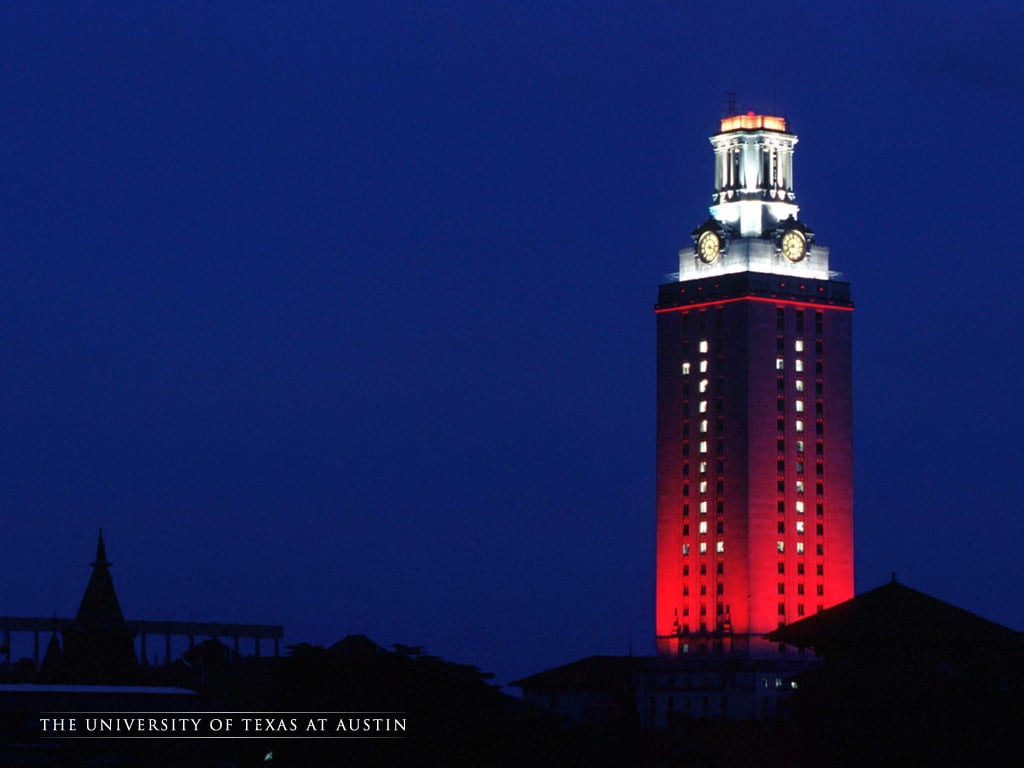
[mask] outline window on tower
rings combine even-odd
[[[795,382],[795,388],[797,392],[804,392],[804,383],[802,379],[797,379]]]
[[[699,524],[699,533],[703,535],[703,534],[707,534],[708,530],[707,525],[708,525],[706,520],[702,520]]]
[[[803,520],[798,520],[795,524],[797,534],[801,534],[805,533],[805,525]]]
[[[797,419],[795,422],[795,428],[796,432],[801,433],[804,431],[804,421],[801,419]]]
[[[708,344],[707,340],[700,340],[699,345],[699,352],[702,354],[706,354],[708,351]]]
[[[778,541],[777,542],[777,552],[780,553],[784,553],[785,551],[785,546],[784,541],[780,540]]]
[[[707,543],[706,541],[702,541],[699,546],[700,552],[702,555],[707,553]]]
[[[783,371],[785,368],[784,359],[781,357],[776,357],[776,371]],[[688,373],[688,368],[687,371]]]
[[[699,371],[702,373],[706,373],[708,369],[708,360],[701,360],[699,364]]]
[[[699,392],[704,393],[707,391],[709,382],[708,379],[705,378],[700,380],[699,385]]]
[[[803,554],[804,552],[804,542],[800,541],[799,540],[796,544],[796,550],[797,554]]]
[[[804,411],[804,401],[801,399],[797,399],[795,402],[795,410],[799,413]]]
[[[802,359],[795,359],[794,362],[794,368],[796,372],[803,372],[804,368],[803,361]]]
[[[718,540],[716,543],[716,552],[720,554],[724,552],[724,541]]]
[[[796,339],[794,342],[794,350],[797,352],[804,352],[804,343],[803,339]]]
[[[690,362],[686,361],[682,363],[682,375],[690,375]]]

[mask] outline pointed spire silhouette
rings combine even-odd
[[[94,562],[90,564],[94,569],[107,569],[113,564],[106,560],[105,544],[103,537],[102,527],[100,527],[97,545],[96,558]]]

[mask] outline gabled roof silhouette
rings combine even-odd
[[[91,565],[93,570],[80,604],[75,621],[80,627],[105,627],[123,625],[125,621],[114,587],[110,571],[111,562],[107,561],[102,531],[100,528],[97,546],[96,558]]]
[[[649,665],[649,659],[626,656],[605,656],[599,655],[588,657],[557,667],[543,671],[509,683],[509,685],[524,689],[547,690],[565,690],[569,689],[610,692],[625,688],[633,689],[632,673]]]
[[[963,653],[965,649],[982,647],[1007,652],[1021,652],[1023,637],[1020,633],[899,583],[894,578],[890,583],[861,594],[813,616],[775,630],[767,635],[769,640],[815,650],[820,655],[827,656],[833,652],[866,645],[885,646],[903,645],[920,653],[940,654],[947,650]]]

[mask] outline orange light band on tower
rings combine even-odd
[[[761,129],[786,132],[786,118],[773,116],[758,115],[751,111],[743,115],[735,115],[723,118],[720,124],[720,132],[724,133],[737,130],[756,130]]]

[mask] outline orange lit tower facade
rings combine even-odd
[[[829,252],[799,218],[793,184],[793,153],[798,137],[788,132],[785,118],[750,113],[722,118],[719,132],[710,138],[715,158],[715,184],[709,219],[692,232],[693,246],[681,250],[678,281],[660,286],[657,306],[657,551],[656,636],[659,656],[686,659],[705,653],[743,653],[754,657],[778,652],[762,635],[853,596],[853,524],[851,328],[852,308],[849,286],[829,270]]]

